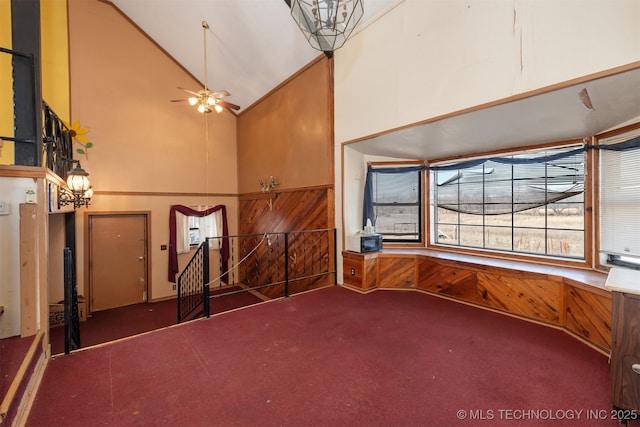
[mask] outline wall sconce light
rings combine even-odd
[[[75,209],[82,206],[89,206],[93,193],[88,176],[89,175],[81,166],[78,160],[71,161],[78,164],[67,174],[67,187],[60,186],[58,190],[58,208],[62,207],[68,204],[73,204]]]
[[[279,185],[279,184],[273,176],[269,176],[269,181],[265,181],[264,179],[260,178],[259,182],[261,186],[261,191],[264,193],[268,193],[272,191],[275,187]]]
[[[341,47],[345,42],[357,24],[364,14],[363,0],[291,0],[291,15],[312,47],[325,52],[331,52]]]

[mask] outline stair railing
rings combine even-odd
[[[337,284],[336,269],[337,264],[336,229],[323,229],[229,236],[209,238],[201,245],[178,278],[178,323],[194,319],[201,316],[209,318],[211,311],[211,300],[236,293],[258,291],[269,297],[287,297],[291,294],[327,284]],[[222,239],[228,239],[230,250],[230,260],[224,260],[219,256],[219,276],[210,280],[209,269],[209,248],[220,248]],[[211,292],[216,286],[221,289]]]

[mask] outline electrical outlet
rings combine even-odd
[[[9,202],[2,200],[4,201],[0,201],[0,215],[9,215]]]
[[[175,283],[172,287],[172,291],[173,289],[175,292],[176,288],[176,286]]]
[[[354,276],[355,274],[355,268],[351,268],[351,275]]]

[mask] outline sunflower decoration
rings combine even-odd
[[[64,123],[69,131],[71,138],[73,142],[77,142],[82,148],[77,148],[76,152],[84,155],[88,161],[88,149],[92,147],[94,144],[87,139],[86,135],[89,131],[88,129],[81,127],[80,123],[81,122],[77,121],[71,124]]]

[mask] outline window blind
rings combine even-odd
[[[600,150],[600,253],[640,257],[640,150],[618,151]],[[625,141],[640,135],[640,129],[601,141],[600,144],[612,144]]]

